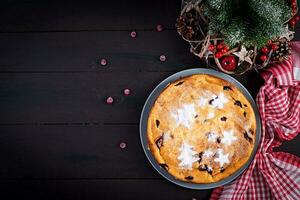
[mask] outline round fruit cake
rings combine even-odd
[[[168,85],[164,91],[159,96],[155,102],[150,112],[147,125],[147,133],[150,150],[160,165],[172,175],[178,179],[185,181],[197,183],[209,183],[216,182],[229,176],[236,171],[246,163],[250,157],[254,147],[256,131],[256,121],[254,112],[249,102],[239,89],[227,81],[210,75],[202,74],[197,74],[182,79]]]

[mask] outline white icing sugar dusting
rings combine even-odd
[[[215,94],[213,98],[215,99],[212,101],[212,106],[219,109],[222,109],[227,102],[228,104],[228,100],[225,96],[224,93],[220,93],[217,97]]]
[[[208,141],[211,142],[215,142],[218,136],[217,134],[213,133],[211,133],[211,132],[207,134]]]
[[[234,131],[232,130],[228,130],[230,131],[223,131],[222,134],[223,132],[223,137],[221,142],[226,145],[230,145],[235,141],[237,140],[237,137],[234,136]]]
[[[197,113],[196,113],[194,104],[184,104],[181,108],[171,114],[172,116],[176,121],[177,126],[181,125],[181,124],[186,127],[190,129],[191,128],[191,124],[193,123],[195,119],[194,118]]]
[[[211,119],[215,117],[215,116],[214,112],[209,112],[207,116],[207,119]]]
[[[192,167],[193,163],[199,160],[198,153],[195,151],[194,151],[192,146],[185,142],[183,142],[183,143],[179,150],[180,150],[180,154],[177,158],[179,161],[180,159],[179,167],[185,168],[186,169],[192,169]]]
[[[212,171],[212,167],[208,165],[207,166],[207,171]]]
[[[167,132],[163,134],[163,141],[167,141],[171,139],[171,135],[170,132]]]
[[[229,154],[224,154],[223,149],[218,149],[217,152],[217,158],[214,159],[215,162],[219,162],[219,163],[221,167],[225,164],[229,164],[229,158],[228,160]]]
[[[198,101],[198,105],[201,107],[203,107],[207,105],[208,101],[208,99],[203,97],[204,96],[201,96]]]
[[[204,152],[202,156],[208,158],[214,155],[214,152],[211,150],[209,149],[205,151]]]

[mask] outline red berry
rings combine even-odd
[[[106,100],[107,105],[108,104],[112,104],[114,101],[113,97],[108,97]]]
[[[293,19],[289,21],[290,25],[294,27],[296,24],[296,20]]]
[[[295,1],[293,1],[291,5],[292,5],[292,8],[297,8],[297,2]]]
[[[167,59],[165,55],[161,55],[159,58],[161,62],[167,61],[165,60]]]
[[[130,89],[126,89],[128,88],[124,89],[123,93],[125,93],[123,94],[127,96],[130,95],[131,92]]]
[[[222,52],[217,52],[215,55],[215,57],[219,59],[220,58],[224,55],[223,54]]]
[[[213,44],[209,45],[208,49],[209,51],[213,51],[215,49],[215,45],[211,45]]]
[[[222,68],[228,71],[232,71],[235,70],[235,69],[237,65],[237,64],[236,60],[234,56],[227,56],[223,58],[221,62],[221,64]]]
[[[295,20],[298,21],[299,21],[300,17],[299,16],[295,16]]]
[[[217,45],[217,49],[219,50],[223,49],[224,45],[225,44],[221,43]]]
[[[227,48],[223,48],[222,50],[221,48],[221,52],[224,54],[229,50]]]
[[[279,47],[275,44],[272,44],[271,47],[272,50],[277,50],[278,48]]]
[[[103,66],[107,65],[107,60],[103,58],[100,60],[100,64]]]
[[[138,34],[134,31],[132,31],[130,35],[132,38],[135,38],[137,35]]]
[[[120,148],[122,149],[126,148],[127,144],[125,142],[121,142],[119,145]]]
[[[164,30],[164,26],[160,24],[159,23],[156,27],[156,29],[159,33],[160,32]]]
[[[266,47],[263,47],[261,50],[262,53],[267,54],[269,51],[270,50]]]
[[[273,43],[272,40],[269,40],[267,44],[270,45],[274,44]]]
[[[261,61],[263,61],[267,60],[268,57],[265,55],[261,55],[260,58]]]

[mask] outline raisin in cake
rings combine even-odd
[[[171,174],[178,179],[196,183],[209,183],[216,182],[227,177],[236,171],[248,161],[254,148],[256,124],[255,116],[252,108],[250,104],[243,94],[232,84],[222,79],[209,75],[199,74],[184,78],[169,85],[160,95],[155,102],[151,110],[148,120],[147,133],[150,150],[160,165]]]

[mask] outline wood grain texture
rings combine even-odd
[[[192,198],[203,199],[208,199],[210,195],[211,191],[207,190],[200,191],[181,188],[164,180],[45,180],[36,180],[32,181],[0,181],[0,185],[3,192],[0,193],[0,199],[24,199],[24,197],[30,197],[30,199],[46,200],[61,199],[72,200],[95,199],[107,200],[114,199],[132,199],[130,200],[139,199],[147,200],[160,199],[158,200],[182,199],[191,200]],[[16,192],[13,188],[17,188],[20,189]]]
[[[87,73],[5,73],[0,74],[0,107],[1,111],[0,119],[0,123],[53,123],[76,122],[122,123],[138,123],[142,107],[147,97],[157,84],[173,73],[171,72],[103,72],[95,73],[89,72]],[[255,72],[251,72],[246,75],[238,78],[250,91],[254,96],[257,92],[258,76]],[[116,99],[113,105],[107,105],[105,100],[108,96],[112,96]],[[133,93],[129,96],[123,95],[123,88],[130,88]]]
[[[1,32],[21,32],[54,31],[84,31],[127,30],[154,30],[157,24],[164,24],[168,28],[174,29],[174,24],[176,19],[180,12],[180,0],[172,1],[164,1],[156,0],[148,1],[130,0],[124,1],[120,0],[108,1],[71,1],[47,0],[42,2],[37,0],[27,0],[23,1],[11,0],[4,0],[0,2],[0,28]]]
[[[0,180],[52,180],[87,179],[91,180],[96,179],[118,179],[122,180],[131,179],[145,179],[150,180],[163,179],[152,167],[145,156],[141,145],[139,136],[138,125],[103,125],[95,123],[61,123],[63,124],[23,125],[0,125],[0,156],[2,161],[0,167]],[[279,150],[283,150],[294,154],[299,155],[299,149],[296,144],[300,141],[300,136],[290,142],[286,142]],[[119,147],[119,142],[126,142],[127,146],[124,150]]]

